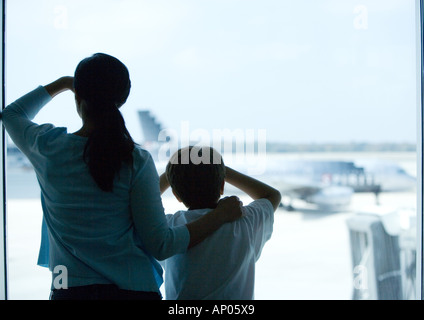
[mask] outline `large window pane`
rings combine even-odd
[[[160,174],[173,148],[190,143],[220,144],[226,163],[280,188],[284,196],[282,207],[276,212],[273,237],[265,247],[257,264],[256,299],[412,299],[416,297],[417,197],[417,101],[419,62],[417,1],[413,0],[318,0],[246,0],[197,0],[55,1],[13,0],[8,3],[7,99],[9,103],[23,94],[62,75],[71,75],[80,59],[97,52],[105,52],[116,56],[129,66],[132,80],[132,93],[122,111],[129,129],[135,140],[151,151],[155,158]],[[8,185],[10,256],[10,295],[12,299],[31,298],[48,299],[50,275],[48,271],[36,265],[42,216],[36,179],[31,167],[9,140]],[[80,124],[71,94],[63,94],[43,109],[35,120],[68,127],[70,133],[79,129]],[[170,213],[183,208],[168,191],[163,198],[165,209]],[[248,204],[249,198],[228,185],[226,194],[236,193]]]

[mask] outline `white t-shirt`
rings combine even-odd
[[[205,240],[185,253],[175,255],[165,260],[163,264],[165,271],[165,291],[166,299],[171,300],[207,299],[212,300],[254,300],[255,263],[258,259],[265,243],[271,236],[273,230],[274,208],[268,199],[259,199],[243,208],[243,217],[234,222],[225,224]],[[179,211],[173,215],[167,215],[169,228],[186,224],[197,219],[212,209],[198,209],[200,210]]]

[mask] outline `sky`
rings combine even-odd
[[[115,56],[129,67],[132,83],[132,92],[122,111],[129,130],[136,141],[141,141],[143,137],[136,110],[150,110],[163,126],[181,132],[182,124],[188,124],[191,131],[199,129],[212,133],[216,129],[244,130],[258,134],[265,129],[267,141],[297,143],[350,142],[416,142],[418,76],[415,0],[135,0],[13,0],[7,2],[6,85],[6,103],[11,102],[40,85],[44,85],[64,75],[72,75],[79,61],[96,52],[104,52]],[[34,121],[68,127],[70,132],[78,130],[81,124],[76,112],[72,93],[64,93],[55,99],[40,112]]]

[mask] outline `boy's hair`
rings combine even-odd
[[[174,192],[188,208],[201,208],[214,207],[219,200],[221,188],[225,178],[225,166],[221,155],[211,147],[190,146],[185,148],[180,149],[172,156],[167,165],[166,170],[166,174],[168,181]]]

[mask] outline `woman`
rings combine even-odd
[[[41,188],[41,197],[44,219],[48,230],[49,244],[49,266],[52,271],[58,266],[67,272],[67,288],[56,288],[53,274],[51,299],[118,299],[123,298],[146,299],[160,299],[161,270],[155,258],[161,260],[181,252],[201,241],[225,222],[232,221],[241,216],[239,199],[232,197],[220,203],[216,209],[202,219],[182,227],[168,228],[160,196],[158,175],[150,154],[136,145],[127,130],[119,108],[125,103],[130,91],[131,84],[127,68],[117,59],[105,54],[98,53],[80,62],[76,69],[74,77],[63,77],[44,87],[40,86],[8,106],[2,113],[3,123],[10,136],[20,150],[26,155],[33,165]],[[48,124],[38,125],[31,121],[45,104],[58,94],[68,90],[74,91],[77,111],[83,122],[81,129],[71,134],[65,129]]]

